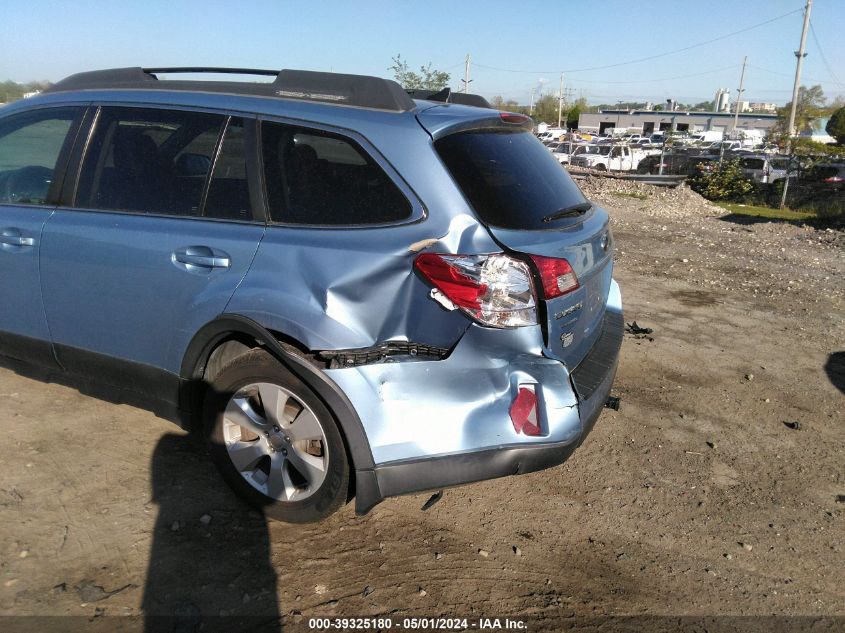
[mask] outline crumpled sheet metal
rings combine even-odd
[[[448,348],[457,342],[470,323],[469,319],[458,311],[447,311],[429,297],[430,289],[414,271],[413,262],[419,251],[480,253],[495,252],[501,250],[473,216],[461,213],[437,222],[432,218],[417,224],[350,231],[334,231],[270,227],[261,243],[253,265],[226,310],[251,318],[268,328],[292,337],[311,350],[363,349],[388,341],[408,341]]]
[[[527,445],[548,442],[575,442],[580,436],[582,427],[567,370],[562,363],[542,356],[542,333],[539,326],[505,330],[495,330],[472,325],[447,359],[437,361],[393,362],[330,370],[325,373],[347,394],[363,422],[376,464],[393,461],[513,445]],[[535,384],[547,435],[539,437],[517,436],[509,416],[509,410],[520,384]]]

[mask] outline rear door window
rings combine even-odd
[[[462,132],[446,136],[435,142],[435,148],[451,174],[481,221],[488,225],[501,228],[534,230],[554,228],[573,220],[562,218],[552,223],[544,222],[543,218],[587,202],[581,191],[555,158],[528,132],[505,132],[483,130]]]
[[[76,206],[95,209],[131,211],[142,213],[195,216],[200,214],[203,189],[214,158],[214,151],[226,121],[226,116],[205,113],[138,108],[104,107],[101,111],[83,163],[76,199]]]
[[[332,133],[264,121],[261,131],[265,181],[271,218],[274,222],[309,225],[363,225],[390,223],[410,218],[412,206],[396,185],[373,158],[368,155],[355,141]]]

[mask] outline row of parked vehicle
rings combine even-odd
[[[619,137],[585,135],[573,132],[563,141],[542,141],[561,164],[601,171],[634,171],[640,174],[656,174],[693,176],[704,171],[710,171],[722,160],[739,159],[744,174],[758,184],[774,184],[788,177],[839,190],[845,187],[845,164],[821,160],[796,160],[777,153],[777,147],[770,144],[743,147],[743,141],[729,140],[708,142],[688,137],[673,138],[666,143],[663,134],[644,135],[632,134]],[[590,136],[590,141],[585,140],[584,136]]]

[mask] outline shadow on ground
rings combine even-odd
[[[826,373],[831,383],[841,392],[845,395],[845,352],[840,351],[829,355],[825,368]]]
[[[151,467],[153,502],[158,508],[142,605],[145,616],[145,631],[186,633],[195,631],[244,630],[267,632],[280,630],[275,571],[270,562],[269,533],[264,515],[240,502],[220,478],[211,462],[187,435],[167,434],[161,438],[154,452]]]

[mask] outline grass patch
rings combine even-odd
[[[805,211],[794,211],[787,208],[779,209],[762,206],[744,205],[735,203],[719,202],[713,202],[718,206],[733,214],[766,219],[776,220],[799,221],[817,218],[816,213]]]
[[[636,199],[640,200],[644,200],[648,197],[646,194],[635,192],[612,192],[612,194],[618,197],[624,197]]]

